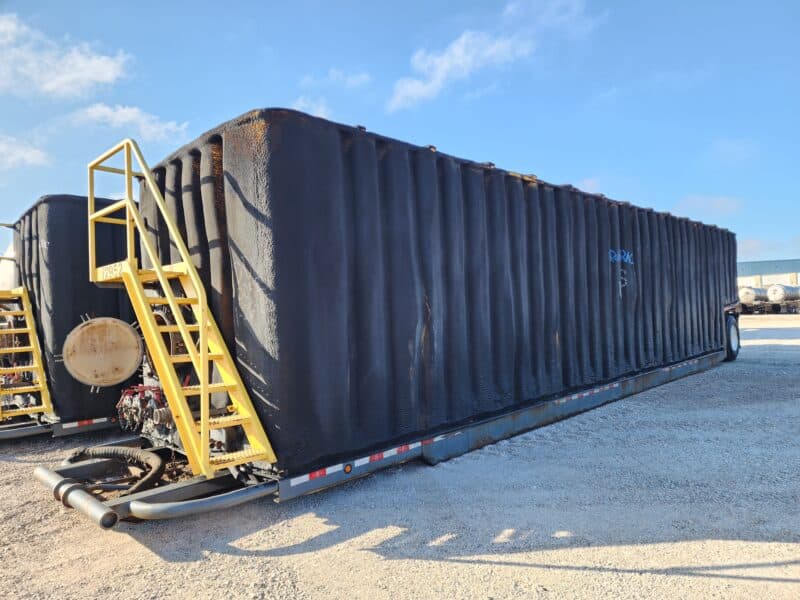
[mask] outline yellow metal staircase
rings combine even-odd
[[[97,283],[123,283],[130,298],[147,345],[153,366],[158,376],[190,466],[195,474],[210,477],[218,470],[253,462],[275,463],[277,459],[218,327],[209,309],[204,287],[173,217],[167,210],[164,199],[135,141],[127,138],[89,164],[89,230],[90,280]],[[168,229],[171,242],[178,251],[180,262],[162,265],[133,198],[133,178],[143,179],[154,200]],[[124,260],[107,265],[96,265],[95,229],[100,223],[125,227],[127,232],[127,255]],[[95,211],[95,176],[97,172],[121,174],[125,179],[125,199]],[[240,427],[247,441],[246,449],[230,452],[212,452],[211,430]],[[186,354],[171,354],[164,339],[166,333],[180,333]],[[222,414],[211,414],[210,396],[213,392],[227,394],[226,408]],[[191,365],[198,384],[188,385],[181,381],[176,369],[178,365]],[[170,309],[175,324],[159,324],[154,309]],[[137,233],[145,256],[152,267],[145,269],[140,266],[136,250]],[[109,166],[108,162],[119,154],[123,154],[124,168]],[[212,364],[220,376],[221,383],[212,382]],[[134,157],[140,168],[137,172],[132,167]]]
[[[8,403],[0,401],[0,420],[18,416],[52,412],[52,405],[42,359],[42,355],[29,296],[24,286],[10,290],[0,291],[0,317],[10,317],[7,321],[11,326],[0,330],[0,336],[3,342],[0,346],[0,355],[4,364],[0,365],[0,396],[27,395],[38,396],[38,400],[26,406],[3,409]],[[27,355],[22,358],[25,364],[16,364],[16,357]],[[26,373],[31,374],[29,378],[20,377]]]

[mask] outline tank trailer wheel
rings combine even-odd
[[[737,318],[732,314],[727,314],[725,320],[726,327],[725,344],[725,361],[735,361],[738,355],[740,347],[739,328]]]

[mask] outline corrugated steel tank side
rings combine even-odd
[[[735,237],[728,231],[525,177],[288,110],[274,109],[249,113],[217,128],[160,163],[154,170],[212,294],[212,310],[222,326],[284,468],[293,473],[425,432],[430,433],[556,395],[723,348],[723,307],[736,302]],[[142,195],[142,206],[164,259],[171,256],[148,193]]]
[[[120,396],[121,386],[103,388],[97,393],[90,393],[90,388],[72,378],[59,358],[66,337],[73,328],[80,324],[82,315],[114,317],[130,322],[135,320],[124,290],[98,287],[88,280],[88,206],[86,197],[67,195],[49,195],[41,198],[21,216],[14,226],[14,246],[17,264],[17,284],[26,286],[30,296],[43,354],[43,358],[55,412],[63,422],[107,416],[116,416],[116,404]],[[123,259],[125,247],[124,229],[112,226],[100,226],[97,231],[97,247],[98,265]],[[97,199],[98,208],[111,204],[111,200]]]

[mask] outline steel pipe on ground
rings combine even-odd
[[[114,511],[98,500],[91,494],[87,492],[81,484],[60,475],[44,467],[40,466],[34,470],[35,477],[53,492],[54,496],[66,506],[71,507],[85,515],[99,526],[105,529],[110,529],[118,522],[118,516]]]

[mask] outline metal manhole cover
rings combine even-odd
[[[142,362],[143,346],[139,333],[128,323],[114,318],[102,317],[92,319],[79,325],[67,336],[63,348],[63,358],[66,369],[75,379],[87,385],[102,387],[112,386],[124,382],[136,372]]]

